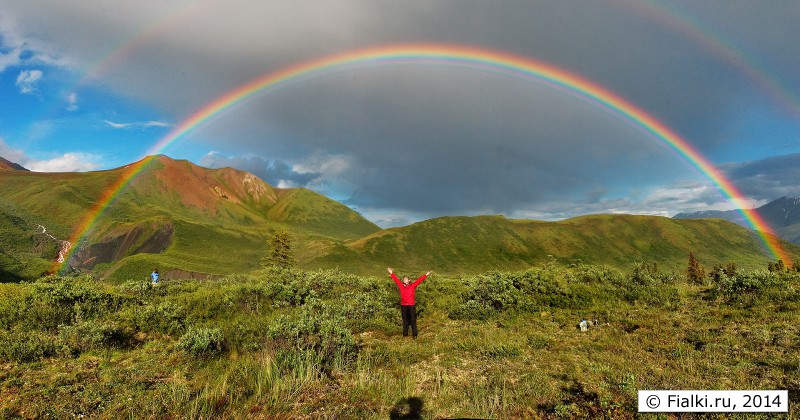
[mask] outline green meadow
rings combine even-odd
[[[553,259],[521,271],[446,276],[435,273],[417,289],[420,337],[402,338],[396,286],[386,275],[361,276],[330,270],[265,269],[208,280],[166,280],[156,286],[143,281],[111,283],[88,277],[47,277],[31,282],[0,284],[0,417],[5,418],[531,418],[669,418],[655,415],[636,415],[638,389],[788,389],[791,401],[788,417],[797,417],[800,396],[800,275],[797,271],[706,267],[707,276],[696,281],[651,263],[632,264],[627,270],[578,263],[562,264]],[[576,327],[583,318],[597,322],[584,333]],[[414,277],[422,273],[396,271]]]

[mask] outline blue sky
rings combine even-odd
[[[663,122],[724,171],[754,207],[784,195],[800,196],[800,46],[795,42],[800,20],[800,2],[726,0],[657,2],[632,0],[535,2],[423,1],[395,2],[354,1],[174,1],[79,1],[0,0],[0,156],[37,171],[82,171],[115,168],[139,159],[176,125],[224,93],[259,76],[326,55],[381,45],[416,43],[445,43],[492,49],[546,62],[604,86]],[[541,85],[475,69],[407,66],[352,69],[302,82],[254,97],[188,134],[163,153],[210,167],[232,166],[255,173],[275,186],[309,188],[348,204],[382,226],[392,226],[443,215],[504,214],[508,216],[552,220],[590,213],[624,213],[670,215],[684,211],[730,208],[732,204],[709,181],[682,158],[607,111]]]

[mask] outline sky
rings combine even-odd
[[[0,0],[0,156],[33,170],[46,172],[103,170],[125,165],[146,156],[158,142],[206,105],[252,80],[318,59],[354,51],[400,45],[450,45],[508,54],[552,66],[607,89],[665,125],[697,150],[743,193],[744,201],[754,207],[783,196],[800,197],[800,46],[796,41],[800,18],[800,0],[731,0],[475,1],[471,0],[407,1],[314,0],[308,1],[70,0]],[[345,66],[263,90],[201,124],[157,152],[212,168],[229,166],[252,172],[276,187],[305,187],[344,203],[382,227],[399,226],[438,216],[500,214],[510,217],[556,220],[592,213],[623,213],[671,216],[679,212],[732,209],[735,205],[704,172],[658,139],[606,107],[542,81],[478,66],[432,63],[401,62]]]

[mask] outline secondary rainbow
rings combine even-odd
[[[468,67],[530,79],[568,93],[598,106],[639,128],[650,137],[664,144],[679,154],[716,185],[718,189],[734,203],[750,226],[757,231],[768,250],[774,257],[788,263],[792,261],[768,225],[755,210],[746,209],[747,204],[736,187],[687,141],[652,116],[616,94],[593,82],[565,70],[535,59],[498,51],[458,45],[435,45],[425,44],[384,46],[341,53],[309,61],[261,76],[226,93],[204,106],[177,126],[148,150],[147,155],[151,156],[160,153],[193,130],[213,119],[232,107],[262,92],[287,84],[352,68],[415,63]],[[85,220],[75,230],[70,241],[74,244],[67,256],[67,262],[104,210],[132,179],[152,161],[152,157],[147,157],[125,168],[124,172],[94,206]]]
[[[800,115],[800,98],[793,94],[791,89],[775,75],[770,73],[764,64],[759,62],[753,56],[741,48],[737,48],[734,43],[712,30],[709,25],[705,25],[690,14],[688,9],[677,7],[669,2],[653,0],[629,2],[624,6],[645,16],[651,21],[669,28],[672,32],[686,37],[709,52],[715,57],[726,63],[729,67],[734,68],[747,77],[766,94],[771,97],[776,105],[780,105],[788,115],[796,117]]]

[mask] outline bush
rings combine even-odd
[[[320,297],[322,287],[318,278],[313,278],[306,273],[298,270],[272,268],[265,271],[270,280],[265,287],[265,293],[267,297],[273,300],[275,306],[280,307],[290,306],[294,307],[303,305],[310,299],[314,299]]]
[[[349,330],[343,326],[346,322],[345,318],[323,314],[314,314],[313,310],[305,309],[299,317],[295,318],[284,316],[277,319],[269,329],[268,336],[272,339],[279,349],[289,349],[303,352],[310,351],[317,355],[320,361],[320,366],[323,371],[328,371],[335,367],[345,367],[355,360],[358,352],[358,347],[353,336]]]
[[[737,273],[730,275],[720,271],[713,272],[711,279],[713,283],[710,293],[713,298],[722,298],[730,302],[746,303],[748,301],[752,304],[757,302],[769,300],[780,296],[782,301],[786,299],[793,300],[798,298],[797,293],[790,286],[789,281],[796,281],[798,276],[793,273],[760,270],[747,273]]]
[[[79,319],[72,325],[63,325],[59,327],[59,339],[64,348],[70,351],[75,356],[85,351],[118,346],[124,346],[131,340],[133,335],[132,331],[124,329],[112,321],[85,320]]]
[[[667,285],[651,285],[649,286],[633,286],[623,290],[623,296],[625,300],[632,303],[639,302],[650,306],[661,307],[672,309],[677,308],[681,301],[680,295],[676,287]]]
[[[18,362],[32,362],[40,360],[45,357],[49,357],[56,354],[58,348],[53,337],[44,333],[29,331],[10,331],[0,330],[0,360]]]
[[[12,284],[4,284],[0,283],[0,329],[7,329],[18,323],[22,315],[23,308],[20,304],[26,301],[27,289],[24,285]]]
[[[479,302],[475,300],[468,300],[468,301],[460,303],[454,310],[450,311],[448,315],[450,319],[457,320],[486,320],[496,313],[495,311]]]
[[[74,319],[76,314],[80,313],[83,317],[90,318],[118,310],[128,301],[128,297],[108,292],[91,277],[58,277],[50,276],[38,280],[31,285],[31,292],[27,295],[26,304],[28,311],[26,317],[28,322],[33,322],[30,328],[50,329],[62,324],[68,324]]]
[[[385,292],[381,293],[377,292],[345,292],[337,301],[336,305],[331,305],[328,310],[332,315],[345,320],[348,328],[355,332],[360,332],[379,329],[387,331],[391,330],[399,316],[397,297],[396,293],[390,294]]]
[[[451,319],[468,319],[485,320],[495,314],[515,307],[523,298],[515,278],[506,274],[494,272],[462,280],[473,286],[459,295],[461,303],[449,314]]]
[[[186,318],[186,312],[183,307],[169,301],[165,301],[157,305],[148,305],[132,309],[134,321],[138,329],[153,332],[158,332],[169,335],[179,334],[185,332]]]
[[[202,327],[198,328],[190,328],[179,340],[177,347],[194,356],[202,356],[214,354],[223,350],[223,334],[219,328],[209,328]]]
[[[599,295],[603,295],[604,287],[602,282],[605,278],[606,274],[589,270],[582,266],[572,269],[549,265],[544,268],[537,268],[517,273],[510,274],[516,287],[525,295],[525,303],[529,306],[545,306],[555,308],[582,308],[592,303]]]

